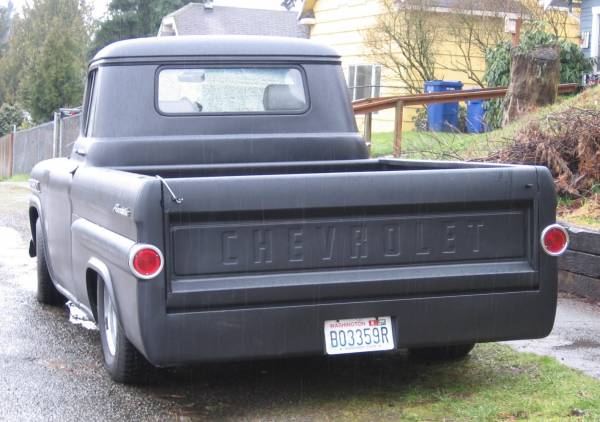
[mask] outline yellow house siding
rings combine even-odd
[[[352,65],[368,64],[373,65],[379,64],[366,47],[364,40],[364,33],[375,25],[379,16],[383,9],[380,0],[306,0],[304,6],[314,12],[316,24],[310,28],[310,39],[332,46],[341,55],[344,72],[348,78],[348,67]],[[463,72],[456,70],[456,63],[462,63],[461,54],[457,42],[449,39],[439,43],[436,47],[436,56],[437,62],[436,75],[439,79],[463,81],[465,89],[479,88],[475,83],[467,79],[467,75]],[[405,86],[395,76],[393,71],[382,67],[380,96],[402,95],[407,93]],[[392,131],[394,126],[394,110],[385,110],[373,115],[373,131]],[[579,27],[577,18],[571,15],[568,20],[567,31],[568,37],[575,42],[579,36]],[[485,71],[485,58],[480,54],[475,54],[470,58],[480,78]],[[404,128],[408,130],[413,128],[413,117],[418,107],[404,109]],[[448,25],[452,15],[447,13],[437,13],[440,20],[439,27],[442,32]],[[357,123],[362,126],[363,117],[358,116]]]
[[[342,57],[342,64],[347,78],[349,65],[370,64],[380,64],[371,55],[364,43],[364,33],[376,24],[377,19],[382,9],[380,1],[376,0],[317,0],[314,5],[313,11],[315,15],[316,23],[311,29],[310,34],[311,39],[331,46],[336,49]],[[436,73],[440,79],[453,80],[462,80],[466,89],[478,87],[472,82],[466,80],[464,73],[454,70],[456,62],[461,59],[455,42],[444,42],[437,45],[439,66]],[[381,85],[380,96],[386,96],[407,94],[407,90],[402,82],[397,79],[391,70],[382,67]],[[392,131],[394,124],[394,110],[385,110],[373,115],[373,131]],[[404,127],[408,130],[413,129],[413,118],[418,107],[405,108],[404,119]],[[485,66],[484,57],[479,57],[474,60],[477,70],[483,74]],[[445,14],[440,14],[441,26],[443,31]],[[361,127],[363,118],[359,116],[357,120]]]

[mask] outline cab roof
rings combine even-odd
[[[233,56],[248,57],[290,57],[339,60],[339,55],[330,47],[308,40],[288,37],[244,36],[201,36],[185,36],[153,37],[133,39],[116,42],[105,47],[96,54],[91,63],[102,61],[135,61],[174,57],[192,59],[200,59],[204,56],[223,57]]]

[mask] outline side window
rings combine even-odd
[[[377,97],[380,95],[381,76],[381,65],[367,65],[361,64],[359,65],[350,65],[348,68],[348,87],[350,96],[353,101],[366,98]]]
[[[90,122],[94,113],[95,105],[95,86],[97,69],[89,74],[86,88],[84,114],[83,128],[82,132],[85,137],[89,136],[90,128]]]

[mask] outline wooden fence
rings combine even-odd
[[[394,142],[393,154],[396,158],[401,155],[402,139],[403,109],[407,106],[426,105],[444,103],[449,103],[473,100],[488,100],[502,98],[506,97],[507,87],[454,91],[401,96],[370,98],[356,101],[352,103],[355,116],[361,114],[365,114],[365,123],[364,128],[365,138],[370,147],[371,142],[372,122],[372,113],[391,108],[395,109]],[[559,94],[566,94],[575,93],[578,89],[578,84],[561,84],[559,87]]]
[[[0,179],[8,178],[12,176],[13,150],[13,134],[11,133],[0,138]]]
[[[28,174],[37,163],[44,160],[57,157],[68,157],[79,134],[80,120],[80,115],[57,118],[52,122],[48,122],[34,127],[11,133],[0,138],[0,179],[8,178],[16,174]]]

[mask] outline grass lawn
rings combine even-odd
[[[600,420],[600,382],[561,365],[551,358],[516,352],[507,346],[496,344],[485,344],[477,346],[469,358],[460,362],[434,364],[416,363],[404,360],[399,362],[400,368],[361,378],[360,372],[366,368],[357,367],[354,376],[361,382],[350,393],[347,387],[335,388],[325,397],[307,397],[303,404],[312,408],[314,412],[323,416],[322,420],[375,420],[438,421],[553,420]],[[293,405],[285,410],[288,418],[302,412]]]
[[[443,159],[451,160],[462,159],[471,159],[487,156],[489,152],[497,149],[511,139],[524,126],[533,120],[543,120],[548,115],[566,110],[572,107],[583,109],[600,109],[600,87],[592,87],[578,95],[560,98],[556,103],[525,116],[507,127],[489,133],[477,134],[417,132],[411,131],[403,132],[402,154],[404,158]],[[393,133],[372,133],[372,157],[378,157],[393,154]]]
[[[433,159],[460,160],[466,158],[465,152],[473,149],[481,140],[484,135],[475,135],[456,133],[441,133],[425,132],[407,131],[403,132],[402,145],[402,157],[413,159]],[[372,139],[371,156],[378,157],[392,155],[393,151],[393,132],[372,133]]]
[[[27,174],[16,174],[9,178],[0,179],[0,183],[2,181],[19,182],[28,181],[29,177],[29,175]]]
[[[591,189],[591,193],[588,197],[576,199],[568,198],[560,198],[558,204],[558,219],[570,224],[600,231],[600,182]]]

